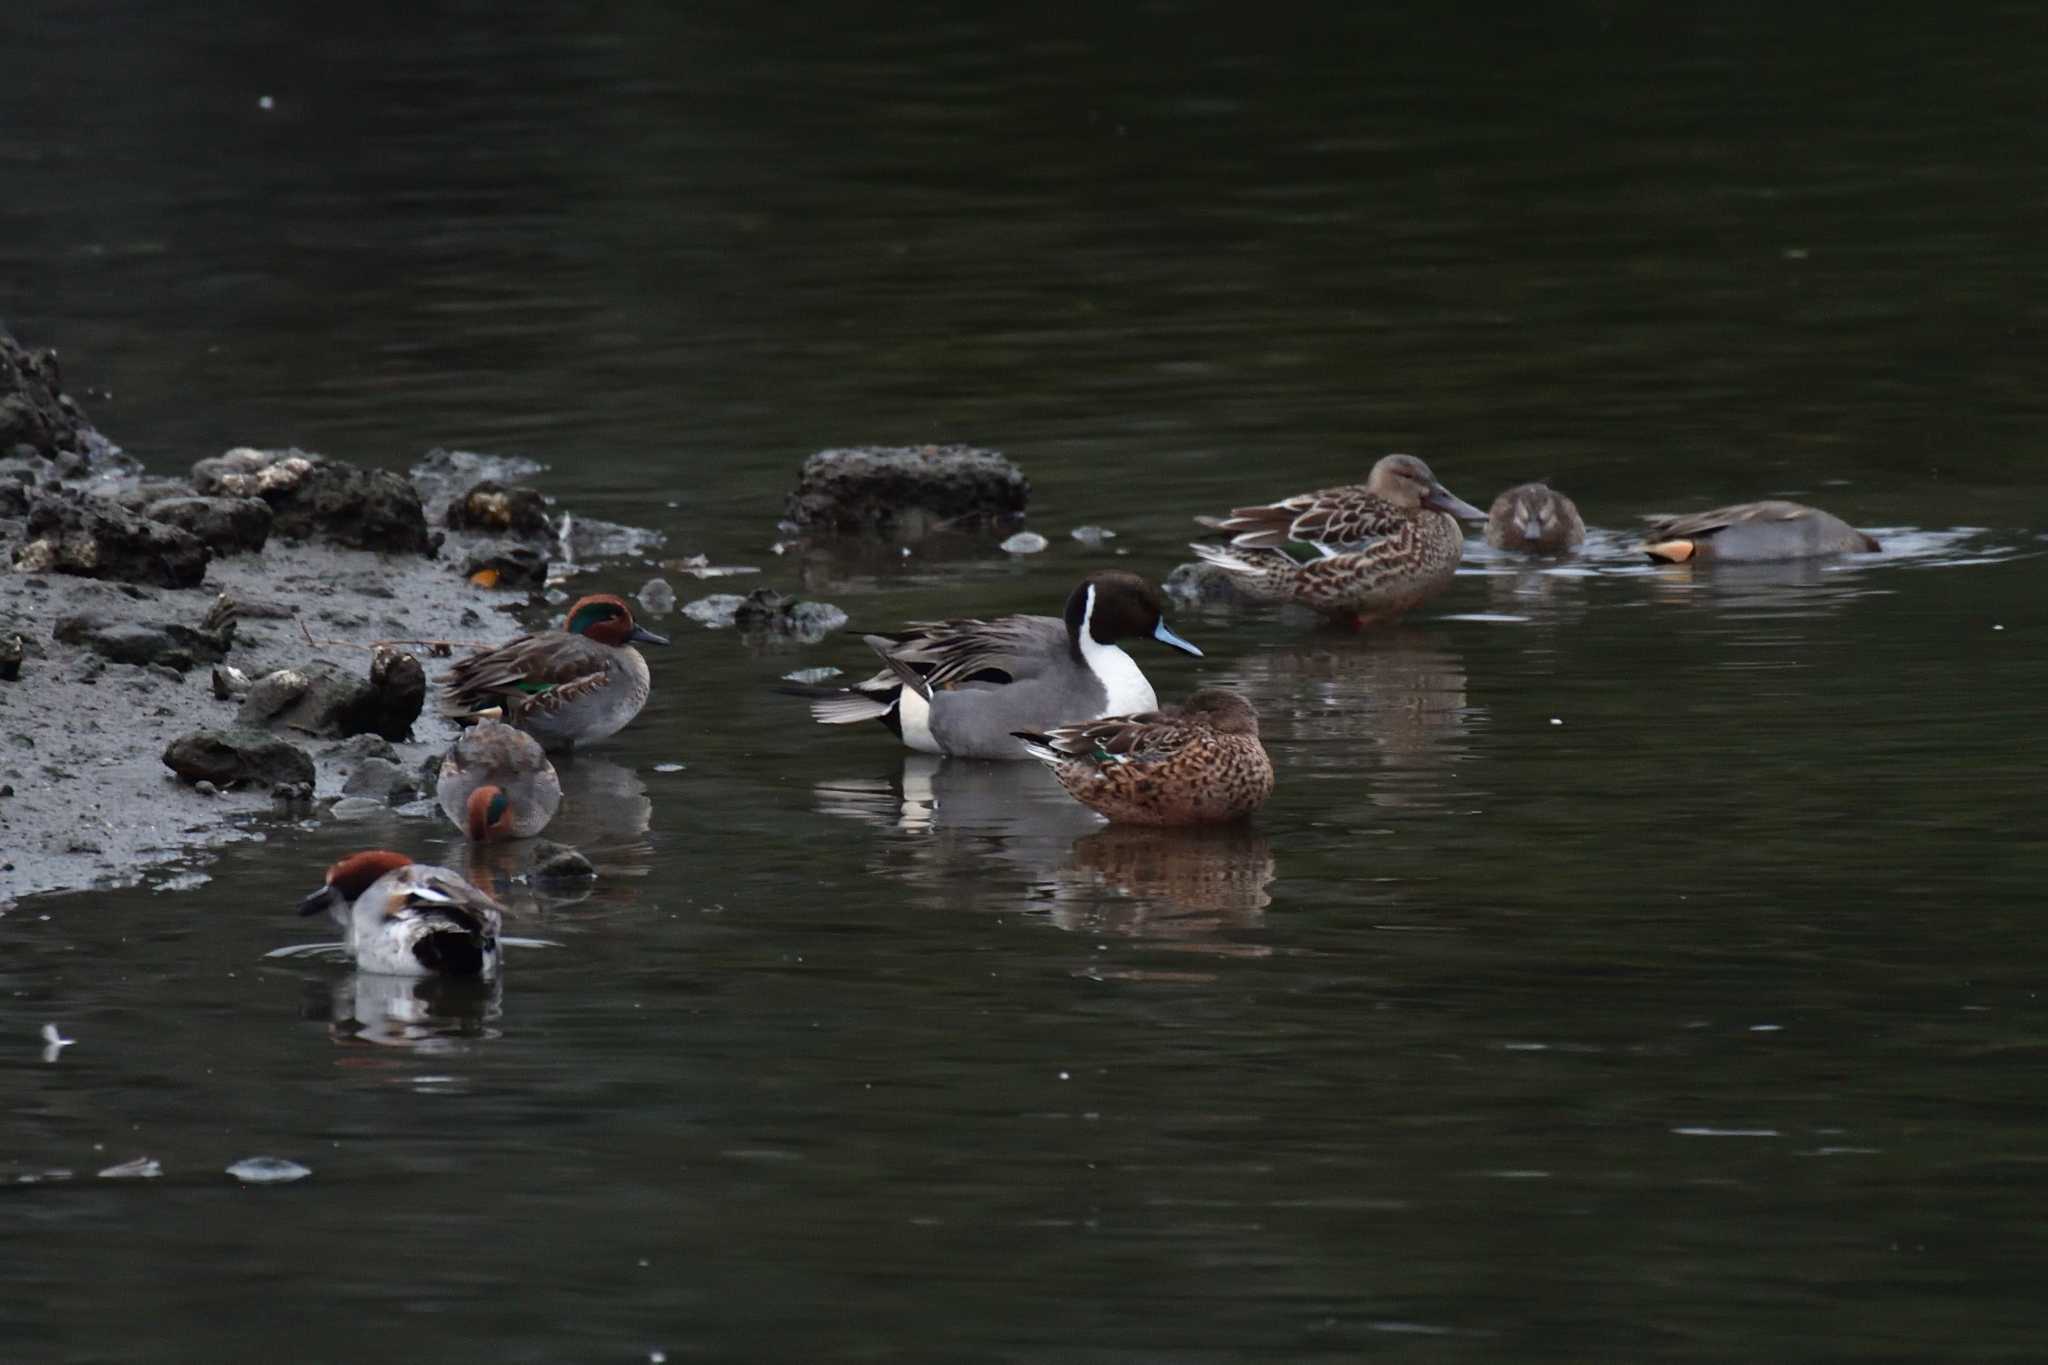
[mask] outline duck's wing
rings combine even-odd
[[[1070,647],[1064,620],[1041,616],[1010,616],[998,618],[912,623],[901,631],[875,634],[864,637],[896,679],[929,700],[933,693],[970,684],[1003,685],[1027,680],[1045,674]]]
[[[1232,545],[1244,548],[1276,548],[1293,541],[1311,543],[1328,554],[1352,550],[1389,535],[1407,519],[1400,509],[1362,485],[1348,485],[1317,490],[1261,506],[1236,508],[1225,518],[1198,518],[1203,524],[1233,533]]]
[[[1043,733],[1013,732],[1033,756],[1053,766],[1077,760],[1099,767],[1131,763],[1159,761],[1171,756],[1198,737],[1202,728],[1168,711],[1155,711],[1054,728]]]
[[[489,937],[496,937],[507,908],[450,869],[435,866],[413,864],[385,902],[383,914],[392,919],[418,918],[445,921],[466,931]]]
[[[1743,521],[1795,521],[1815,516],[1815,509],[1801,504],[1780,500],[1763,500],[1675,516],[1661,515],[1653,516],[1644,534],[1646,540],[1707,537]]]
[[[510,719],[531,709],[551,710],[605,686],[610,680],[608,648],[579,634],[548,632],[521,637],[497,648],[459,660],[441,680],[441,704],[444,714],[459,717],[471,715],[484,706],[499,705]]]

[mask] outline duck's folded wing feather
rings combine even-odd
[[[899,679],[928,699],[932,693],[974,682],[999,685],[1026,680],[1044,674],[1068,647],[1065,623],[1055,618],[1035,616],[1014,616],[998,618],[913,623],[902,631],[866,636],[866,641]]]

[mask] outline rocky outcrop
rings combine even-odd
[[[228,497],[170,496],[149,502],[143,512],[150,519],[179,527],[196,536],[218,555],[260,551],[269,537],[274,516],[268,504],[260,498]]]
[[[489,546],[467,557],[463,569],[463,576],[480,587],[519,590],[541,591],[546,587],[549,562],[545,556],[530,548],[508,542]]]
[[[336,738],[368,733],[393,741],[405,741],[424,706],[427,679],[419,659],[407,653],[381,646],[374,651],[368,677],[356,675],[331,662],[320,659],[298,668],[277,671],[254,680],[242,701],[236,724],[250,728],[287,729],[298,734]]]
[[[506,533],[527,538],[545,538],[554,534],[547,515],[545,499],[536,489],[524,486],[508,486],[493,480],[485,480],[477,483],[450,504],[444,521],[452,529],[492,533]]]
[[[61,370],[54,350],[30,351],[0,331],[0,456],[27,466],[42,463],[51,473],[75,477],[117,453],[112,445],[92,427],[73,399],[63,393]]]
[[[794,529],[915,538],[936,530],[971,530],[1013,522],[1023,517],[1030,492],[1028,481],[1015,465],[996,451],[956,445],[901,448],[867,447],[825,450],[805,460],[797,489],[786,500],[785,519]]]
[[[186,530],[134,514],[106,500],[52,492],[38,492],[29,505],[25,540],[13,553],[14,567],[23,573],[52,572],[177,588],[196,587],[203,581],[211,554],[204,542]]]
[[[299,540],[317,539],[352,548],[432,556],[438,548],[439,538],[430,535],[418,493],[404,476],[385,470],[367,469],[294,449],[265,451],[241,448],[195,463],[191,479],[201,497],[260,498],[273,513],[272,532],[281,538]]]

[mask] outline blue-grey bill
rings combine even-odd
[[[1171,631],[1162,620],[1155,628],[1154,638],[1160,642],[1196,657],[1203,657],[1203,651]]]
[[[636,624],[629,637],[629,641],[665,646],[671,645],[668,638],[650,631],[643,627]]]

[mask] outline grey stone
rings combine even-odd
[[[238,724],[249,727],[285,728],[309,736],[339,738],[370,732],[387,740],[406,740],[424,705],[426,686],[425,670],[416,657],[381,646],[374,652],[368,677],[353,674],[326,659],[265,675],[251,683],[238,714]]]
[[[234,629],[231,621],[218,633],[177,624],[157,625],[134,623],[107,624],[87,613],[61,618],[52,630],[53,638],[62,643],[85,647],[111,662],[141,665],[163,665],[182,674],[200,663],[220,663],[231,645]]]
[[[343,785],[343,795],[373,799],[388,805],[397,805],[415,798],[419,793],[412,774],[395,761],[374,757],[360,760]]]
[[[300,748],[261,731],[208,729],[193,732],[173,740],[163,753],[163,762],[185,782],[212,781],[218,788],[245,782],[268,786],[280,783],[302,782],[310,784],[316,779],[313,758]]]

